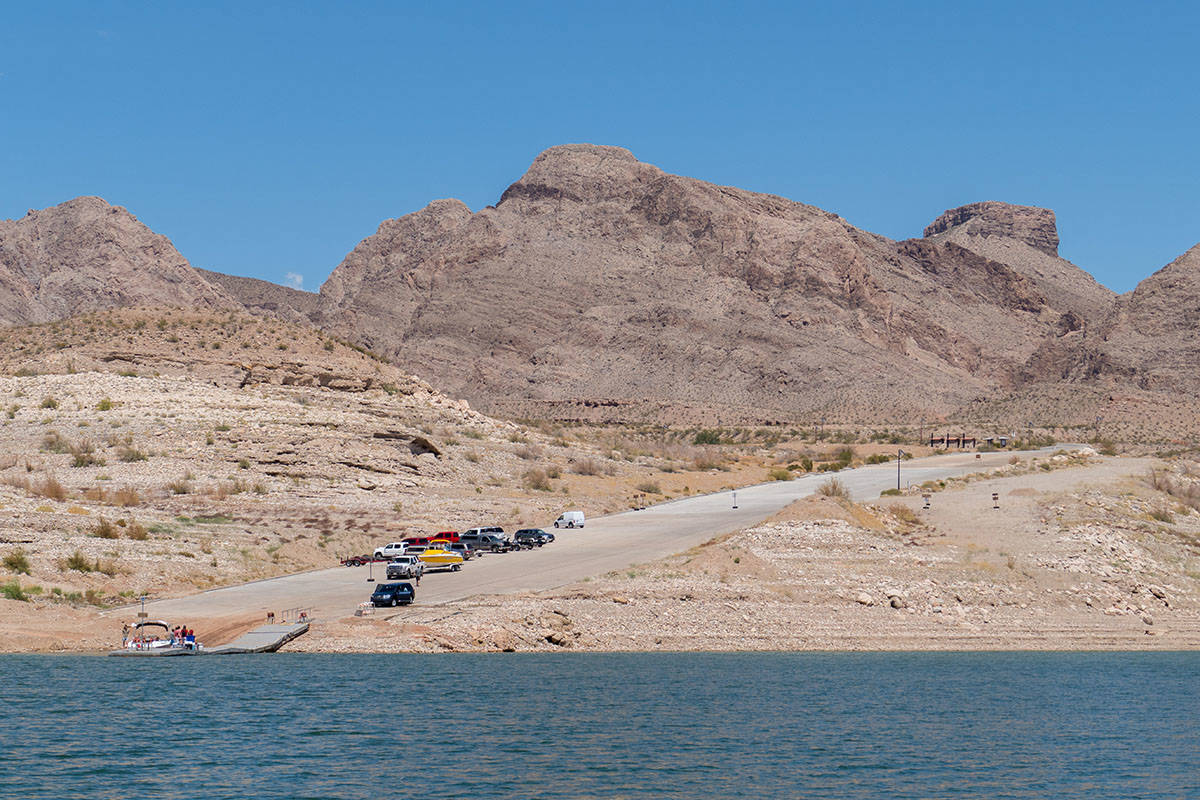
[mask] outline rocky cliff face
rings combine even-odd
[[[549,149],[490,207],[473,214],[459,201],[438,201],[420,212],[385,223],[350,253],[322,289],[318,323],[396,359],[442,388],[489,410],[528,414],[550,407],[557,416],[629,415],[639,405],[645,418],[663,419],[683,405],[703,406],[734,417],[751,408],[765,418],[806,412],[896,414],[938,413],[1007,380],[1047,337],[1055,336],[1070,309],[1050,301],[1036,279],[949,239],[895,242],[858,230],[835,215],[799,203],[664,173],[621,148],[569,145]],[[1030,222],[1001,235],[1032,237],[1037,226]]]
[[[152,232],[127,211],[95,197],[81,197],[51,208],[30,212],[22,219],[0,221],[0,324],[42,322],[63,318],[85,311],[128,306],[177,306],[206,308],[235,307],[239,305],[227,293],[202,279],[166,238]]]
[[[1031,280],[1055,308],[1074,315],[1080,326],[1099,323],[1106,317],[1115,299],[1115,294],[1095,281],[1088,273],[1058,256],[1059,241],[1054,214],[1051,210],[994,202],[980,202],[946,211],[925,229],[924,238],[934,241],[955,244],[1006,266]]]

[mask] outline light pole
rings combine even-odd
[[[904,453],[902,449],[898,449],[897,462],[897,486],[896,486],[898,493],[901,489],[901,463]]]

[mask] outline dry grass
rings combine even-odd
[[[552,491],[553,487],[546,471],[540,468],[533,468],[524,473],[524,485],[528,488],[539,491]]]
[[[30,486],[30,492],[34,495],[51,499],[61,502],[67,498],[67,493],[65,487],[53,476],[47,474],[40,483]]]
[[[92,532],[93,537],[105,539],[116,539],[120,537],[120,533],[117,527],[107,520],[102,518],[98,522]]]
[[[817,490],[820,495],[831,497],[844,498],[849,499],[850,493],[844,483],[839,478],[833,478],[820,485]]]
[[[886,505],[886,510],[896,519],[908,525],[917,525],[921,524],[921,518],[917,513],[908,506],[902,503],[897,502]]]

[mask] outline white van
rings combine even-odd
[[[566,511],[554,523],[554,528],[583,528],[585,524],[585,514],[581,511]]]

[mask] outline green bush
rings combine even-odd
[[[77,549],[72,555],[68,557],[65,563],[67,569],[74,570],[85,573],[92,572],[94,569],[93,564]]]
[[[792,475],[789,469],[784,467],[778,467],[769,470],[768,475],[768,479],[774,481],[787,481],[792,479]]]
[[[31,575],[31,567],[27,556],[22,549],[18,549],[4,556],[3,561],[4,567],[9,571],[19,574]]]
[[[5,584],[0,584],[0,595],[7,599],[19,601],[28,601],[29,597],[22,589],[18,581],[14,579]]]
[[[722,443],[722,438],[719,432],[715,430],[700,430],[694,435],[693,444],[698,445],[717,445]]]

